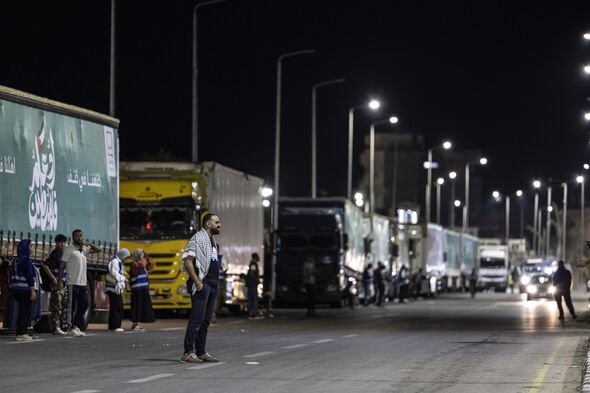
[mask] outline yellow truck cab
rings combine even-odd
[[[244,283],[239,275],[247,273],[251,253],[256,252],[263,256],[263,207],[260,192],[263,181],[258,178],[213,162],[195,163],[173,162],[120,162],[120,244],[132,252],[141,247],[152,259],[156,266],[149,273],[149,289],[154,309],[182,310],[191,308],[191,300],[186,288],[187,275],[182,270],[182,254],[191,236],[200,229],[200,220],[208,211],[219,215],[222,225],[221,233],[216,238],[224,274],[221,290],[223,304],[235,312],[243,307],[247,298]],[[130,307],[130,293],[125,298],[125,307]]]

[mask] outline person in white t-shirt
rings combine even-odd
[[[86,255],[94,253],[101,252],[100,248],[93,244],[84,242],[83,233],[80,229],[76,229],[72,233],[73,244],[65,248],[62,255],[62,260],[66,265],[68,273],[67,279],[69,299],[69,322],[70,328],[68,334],[77,337],[86,335],[81,331],[81,327],[84,327],[84,315],[89,306],[88,302],[87,281],[87,264]]]

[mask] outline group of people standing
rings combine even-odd
[[[362,279],[364,294],[363,305],[367,306],[372,303],[373,296],[370,296],[374,288],[374,301],[376,306],[380,306],[384,305],[386,294],[386,288],[387,278],[385,273],[386,267],[384,263],[379,261],[374,269],[372,263],[368,264],[362,274]],[[410,295],[410,275],[406,266],[402,265],[399,270],[394,282],[392,283],[395,287],[394,291],[397,295],[400,303],[404,303],[406,298]],[[415,287],[418,291],[420,290],[422,275],[420,270],[415,277],[419,281]]]
[[[11,265],[10,294],[16,301],[18,313],[16,320],[16,341],[30,341],[34,338],[26,332],[30,324],[31,308],[38,296],[39,284],[45,291],[50,292],[50,317],[54,335],[69,335],[77,337],[86,336],[83,331],[85,327],[84,316],[89,307],[87,287],[87,256],[102,251],[98,246],[84,241],[82,230],[77,229],[72,232],[72,245],[66,246],[67,237],[59,233],[55,238],[55,247],[42,265],[40,272],[36,269],[31,258],[32,243],[30,239],[22,239],[17,246],[17,255]],[[153,266],[141,248],[134,251],[129,278],[131,286],[132,309],[131,316],[134,330],[143,330],[141,324],[155,321],[148,290],[148,272]],[[124,247],[113,256],[108,265],[106,291],[110,299],[109,330],[117,332],[122,331],[123,303],[122,293],[126,287],[127,278],[123,262],[132,255]]]

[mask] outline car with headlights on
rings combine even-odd
[[[546,274],[537,274],[530,276],[530,280],[526,287],[527,300],[535,299],[540,298],[552,298],[555,291],[552,281],[551,276]]]

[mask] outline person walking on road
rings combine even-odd
[[[68,297],[66,287],[66,281],[67,275],[64,262],[62,260],[62,256],[67,238],[62,233],[55,236],[55,248],[44,262],[42,266],[46,278],[49,282],[50,296],[50,308],[53,330],[53,335],[66,335],[67,327]]]
[[[18,306],[18,312],[16,330],[16,341],[32,341],[33,337],[27,334],[27,330],[29,325],[32,303],[36,300],[37,296],[35,286],[36,271],[30,258],[31,252],[31,241],[28,239],[24,239],[19,242],[17,249],[17,255],[11,267],[11,276],[10,291]]]
[[[302,283],[307,295],[307,317],[313,317],[317,316],[315,308],[316,298],[316,287],[315,266],[314,261],[312,257],[308,257],[304,263],[302,267]]]
[[[245,278],[248,296],[248,306],[249,318],[259,318],[258,289],[260,279],[259,266],[258,264],[260,260],[258,253],[252,253],[248,271]]]
[[[471,298],[475,298],[477,286],[477,278],[478,280],[477,270],[473,267],[472,271],[469,276],[469,287]]]
[[[192,362],[196,363],[207,362],[217,362],[218,360],[206,352],[206,344],[208,329],[211,322],[218,290],[219,273],[218,252],[214,236],[220,233],[221,224],[218,215],[209,213],[203,217],[202,228],[190,240],[182,256],[184,268],[188,274],[187,289],[191,295],[191,309],[184,340],[184,352],[181,358],[181,362]]]
[[[153,269],[153,262],[146,254],[143,249],[138,248],[133,253],[130,271],[131,301],[131,318],[133,331],[143,331],[145,330],[141,323],[150,323],[155,322],[155,316],[149,292],[149,271]]]
[[[362,274],[362,279],[364,294],[363,305],[368,306],[371,301],[371,289],[373,285],[373,266],[370,262],[366,267]]]
[[[68,291],[68,316],[69,334],[76,337],[85,336],[81,329],[85,326],[84,319],[84,315],[89,306],[88,302],[87,281],[87,255],[100,252],[100,248],[93,244],[84,242],[82,230],[76,229],[72,233],[73,244],[65,248],[62,256],[62,260],[65,264],[68,273],[67,277]]]
[[[572,281],[571,274],[565,267],[564,261],[560,260],[558,263],[558,267],[553,276],[552,282],[555,289],[554,298],[557,304],[559,312],[559,320],[564,321],[564,313],[562,305],[562,296],[564,299],[567,307],[573,319],[577,318],[572,302],[570,290]]]
[[[376,306],[381,306],[384,301],[385,290],[384,277],[383,273],[385,266],[380,260],[373,274],[374,285],[375,291],[375,298]]]

